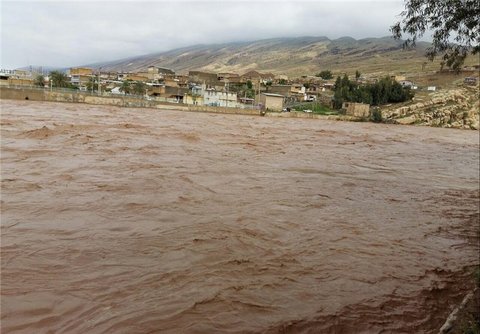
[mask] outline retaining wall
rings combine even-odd
[[[97,96],[82,92],[53,91],[31,88],[22,88],[0,87],[0,98],[3,99],[29,100],[58,102],[81,103],[100,105],[110,105],[124,107],[131,107],[154,108],[166,110],[179,110],[193,112],[203,112],[227,114],[255,115],[256,116],[260,115],[260,111],[256,109],[251,109],[231,108],[207,106],[189,105],[156,101],[139,98],[123,96]],[[265,116],[270,117],[299,118],[321,119],[334,120],[355,120],[358,118],[347,116],[339,116],[333,115],[329,116],[307,113],[291,112],[287,113],[271,112],[267,112]]]

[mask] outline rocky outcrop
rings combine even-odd
[[[479,111],[478,86],[476,87],[460,87],[455,89],[443,91],[431,94],[423,101],[414,101],[408,104],[399,107],[389,106],[381,110],[383,120],[388,123],[407,124],[414,124],[450,128],[479,129]]]

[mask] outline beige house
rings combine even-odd
[[[84,68],[78,67],[80,68],[70,68],[69,74],[72,76],[76,75],[77,76],[89,76],[93,74],[93,70],[90,68]]]
[[[9,77],[7,81],[7,85],[26,86],[33,86],[33,80],[31,79],[21,78]],[[3,79],[2,81],[4,81]]]
[[[188,78],[189,76],[189,81],[192,82],[199,84],[214,85],[218,83],[217,73],[213,73],[198,71],[189,71]]]
[[[183,99],[183,103],[190,105],[200,105],[200,106],[204,105],[204,100],[202,95],[201,95],[189,93],[187,94],[185,94]]]
[[[126,78],[123,79],[128,80],[144,82],[147,82],[149,80],[148,77],[142,75],[134,74],[128,74]]]
[[[263,106],[266,110],[278,111],[282,111],[284,106],[284,101],[285,97],[282,95],[278,94],[266,93],[262,93],[261,95],[260,93],[259,101]]]

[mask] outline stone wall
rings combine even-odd
[[[370,106],[369,104],[359,103],[350,102],[346,102],[342,105],[342,109],[346,109],[346,115],[351,116],[363,118],[361,117],[369,117],[370,113]]]

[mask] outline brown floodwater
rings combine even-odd
[[[469,273],[478,262],[479,204],[479,133],[474,131],[301,119],[229,115],[74,104],[2,100],[1,111],[1,333],[436,333],[453,307],[458,304],[473,284]]]

